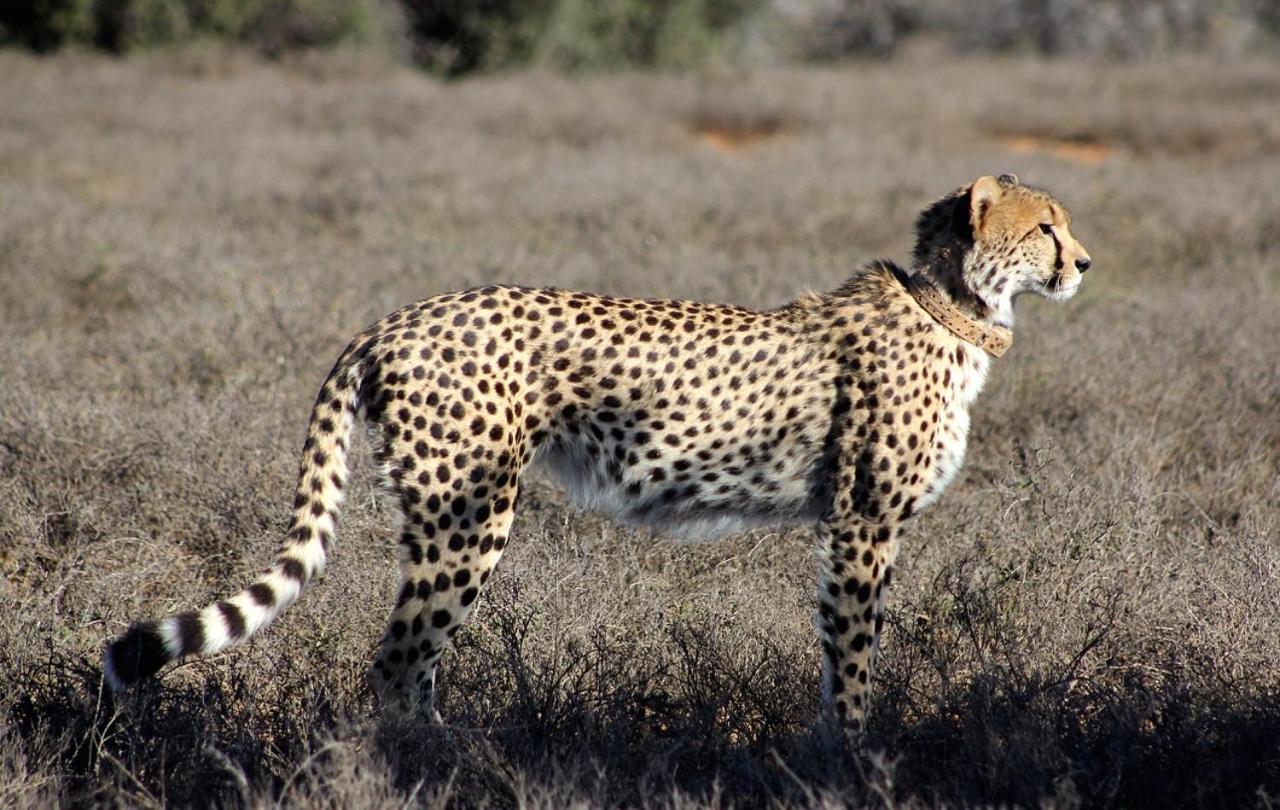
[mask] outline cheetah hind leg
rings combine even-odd
[[[515,471],[483,476],[485,481],[461,492],[448,487],[434,487],[400,499],[405,518],[400,544],[402,583],[380,650],[369,673],[370,686],[384,709],[398,715],[418,716],[440,724],[441,718],[435,704],[436,669],[448,643],[467,618],[506,546],[513,519],[517,488]]]

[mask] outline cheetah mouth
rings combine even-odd
[[[1043,292],[1046,297],[1052,300],[1064,300],[1070,298],[1077,292],[1082,279],[1078,275],[1068,281],[1061,272],[1055,272],[1043,285]]]

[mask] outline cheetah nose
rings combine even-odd
[[[1087,258],[1076,259],[1075,264],[1076,268],[1082,273],[1086,272],[1091,267],[1091,260]]]

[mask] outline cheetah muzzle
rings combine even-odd
[[[359,416],[372,428],[382,477],[404,513],[399,543],[403,581],[369,680],[382,701],[434,716],[435,676],[448,641],[466,620],[508,542],[521,474],[538,465],[562,482],[577,502],[627,522],[688,534],[715,534],[750,526],[807,524],[815,527],[820,570],[816,623],[825,655],[824,696],[829,718],[856,730],[864,721],[883,619],[885,595],[903,526],[937,499],[963,463],[971,404],[984,384],[991,357],[1009,347],[1013,298],[1025,292],[1066,299],[1077,290],[1091,259],[1071,234],[1067,210],[1048,194],[1004,175],[983,177],[930,205],[919,217],[914,260],[909,272],[885,261],[869,264],[831,293],[807,296],[769,312],[678,300],[632,300],[558,290],[494,286],[435,296],[398,310],[355,336],[321,388],[308,425],[290,524],[278,556],[246,590],[196,611],[135,624],[105,651],[105,680],[117,690],[184,656],[213,653],[253,636],[292,603],[323,567],[333,547],[353,426]]]

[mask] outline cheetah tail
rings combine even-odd
[[[290,527],[281,548],[271,565],[249,586],[236,595],[198,610],[177,614],[161,620],[136,622],[106,649],[103,675],[113,691],[152,675],[173,660],[196,654],[210,655],[247,639],[269,624],[297,598],[306,584],[320,572],[332,547],[339,508],[348,471],[347,454],[360,394],[360,373],[345,352],[323,386],[313,408],[301,462]]]

